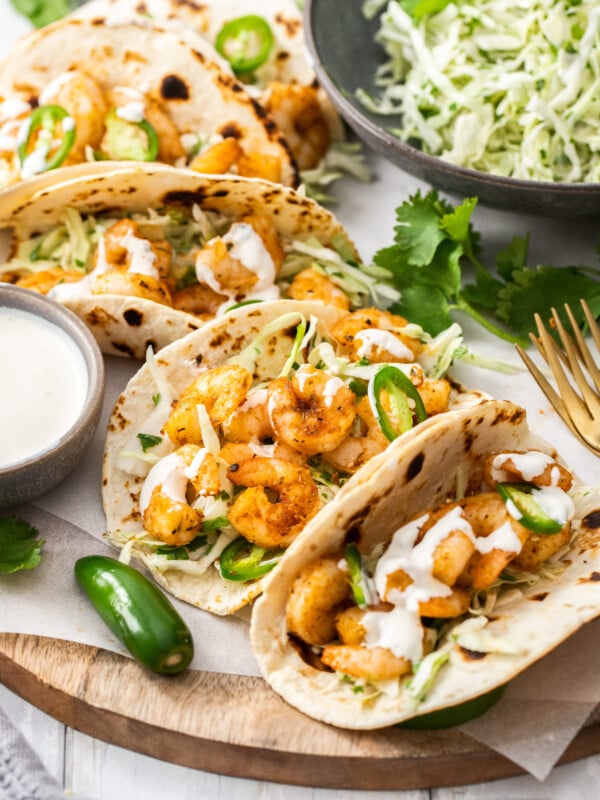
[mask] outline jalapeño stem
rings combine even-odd
[[[412,427],[416,418],[417,423],[426,420],[427,414],[423,402],[417,390],[408,377],[399,369],[391,365],[386,365],[372,378],[369,384],[368,394],[373,412],[381,429],[388,440],[392,441]],[[393,421],[383,407],[382,398],[383,391],[387,393],[389,403],[394,419]]]

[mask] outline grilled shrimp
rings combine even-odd
[[[465,498],[459,504],[463,510],[463,515],[471,525],[476,537],[486,537],[503,526],[507,524],[520,542],[521,548],[531,533],[511,517],[502,498],[495,492],[489,492]],[[493,549],[487,553],[474,553],[459,580],[460,584],[470,584],[476,590],[486,588],[499,578],[501,571],[516,557],[516,552],[503,549]]]
[[[553,458],[547,454],[537,451],[503,451],[489,456],[484,463],[484,478],[487,484],[493,488],[499,482],[524,482],[531,483],[537,486],[557,486],[564,491],[568,491],[572,485],[572,475]]]
[[[176,490],[165,491],[164,480],[166,476],[153,487],[149,499],[142,512],[144,528],[152,536],[168,544],[180,546],[187,544],[195,538],[202,524],[203,516],[201,511],[192,507],[188,501],[188,496],[190,492],[198,496],[216,495],[220,490],[220,484],[218,467],[215,457],[206,451],[194,445],[184,445],[171,456],[171,470],[173,474],[170,483],[176,483]],[[152,470],[147,480],[153,481]]]
[[[286,620],[288,630],[309,644],[314,645],[326,644],[336,637],[335,617],[338,607],[350,598],[351,592],[347,573],[339,567],[339,558],[326,557],[317,559],[302,569],[293,582],[286,606]]]
[[[317,89],[312,86],[274,82],[269,85],[261,100],[266,109],[284,135],[300,170],[307,170],[316,167],[327,152],[331,139],[329,127],[320,104]]]
[[[296,274],[286,292],[288,297],[295,300],[318,300],[343,310],[350,311],[350,300],[345,293],[326,276],[309,267]]]
[[[220,174],[230,172],[242,156],[244,152],[238,141],[232,137],[228,137],[211,145],[196,155],[192,160],[189,165],[192,170],[203,173]]]
[[[223,422],[222,429],[224,436],[230,442],[248,442],[252,441],[259,442],[273,438],[273,429],[269,417],[267,407],[267,389],[259,389],[248,396],[244,402]]]
[[[50,104],[62,106],[75,121],[75,141],[63,165],[75,164],[86,161],[86,147],[98,148],[103,135],[105,118],[108,110],[105,97],[100,87],[90,76],[79,70],[72,70],[62,76],[57,80],[49,85],[40,97],[40,104],[46,105]]]
[[[293,541],[319,509],[319,496],[317,488],[307,467],[283,460],[261,456],[230,465],[227,476],[237,486],[247,487],[236,497],[228,513],[228,519],[241,535],[261,547],[270,548],[286,547]]]
[[[276,442],[272,444],[262,444],[251,442],[226,442],[223,446],[219,453],[220,458],[228,465],[235,464],[239,464],[240,462],[261,457],[273,458],[298,464],[305,465],[306,459],[305,455],[293,450],[284,443]]]
[[[284,376],[268,383],[268,413],[274,431],[277,437],[294,449],[307,454],[325,453],[335,449],[349,433],[355,419],[354,394],[339,378],[328,376],[311,366],[302,365],[291,379]]]
[[[172,304],[174,308],[196,315],[202,318],[210,319],[216,314],[220,306],[227,300],[227,296],[219,294],[207,286],[202,284],[194,284],[172,293]]]
[[[412,664],[408,659],[394,655],[391,650],[380,646],[372,647],[363,647],[359,645],[327,645],[321,653],[321,662],[332,669],[350,676],[368,679],[374,681],[381,681],[394,679],[411,672]]]
[[[139,273],[119,270],[110,270],[95,276],[92,286],[91,294],[105,294],[124,295],[143,298],[162,304],[172,306],[171,296],[163,281],[148,275],[144,275]]]
[[[140,235],[139,226],[136,222],[130,219],[121,219],[111,225],[102,236],[102,246],[97,246],[92,258],[95,265],[103,258],[112,268],[150,274],[154,277],[168,278],[172,255],[172,248],[169,242],[165,240],[150,240]]]
[[[81,280],[83,276],[82,273],[74,270],[64,270],[59,267],[53,267],[48,269],[26,274],[17,278],[15,282],[17,286],[36,291],[42,294],[46,294],[57,285],[61,283],[72,283]]]
[[[366,356],[372,363],[399,362],[413,362],[423,347],[419,340],[401,330],[407,325],[407,320],[400,316],[372,308],[365,308],[353,312],[343,317],[333,326],[331,333],[346,354],[356,360]]]
[[[355,407],[360,426],[356,436],[352,432],[334,449],[323,454],[324,459],[335,468],[344,472],[354,472],[373,457],[384,451],[389,443],[374,417],[368,397],[364,396],[360,399]]]
[[[235,365],[223,365],[202,373],[189,385],[175,402],[168,418],[163,427],[162,432],[169,437],[174,444],[179,445],[189,443],[202,444],[202,437],[198,419],[197,406],[202,403],[205,407],[213,425],[221,425],[245,399],[252,382],[252,375],[242,367]]]

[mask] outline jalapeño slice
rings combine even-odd
[[[221,574],[225,579],[233,581],[248,581],[262,577],[274,568],[283,554],[283,550],[269,550],[260,547],[248,541],[243,537],[239,537],[231,542],[223,551],[219,559],[219,563]]]
[[[117,109],[113,108],[107,115],[104,122],[106,131],[101,145],[103,155],[112,160],[155,161],[159,153],[159,138],[156,130],[147,120],[131,121],[118,116]]]
[[[35,169],[36,173],[52,170],[60,166],[68,155],[74,143],[76,136],[76,126],[68,111],[61,106],[55,105],[44,105],[36,108],[32,113],[28,122],[29,126],[26,137],[19,145],[17,152],[22,167],[27,159],[36,151],[42,151],[46,157],[56,141],[59,141],[58,147],[52,156],[46,160],[41,168]],[[62,133],[58,133],[58,126],[61,122]]]
[[[561,531],[564,524],[552,518],[548,514],[535,499],[535,493],[539,488],[529,484],[511,483],[500,483],[495,487],[505,503],[511,502],[521,516],[515,518],[522,526],[535,533],[549,535],[555,534]]]
[[[274,36],[271,28],[265,19],[257,15],[246,15],[231,20],[224,25],[217,35],[215,45],[218,52],[227,59],[236,75],[244,75],[252,72],[262,65],[268,58],[274,43]]]
[[[417,390],[408,377],[397,367],[387,365],[377,372],[370,382],[368,392],[371,405],[378,423],[387,439],[391,442],[400,435],[413,427],[414,421],[421,422],[428,417],[422,400]],[[382,392],[386,392],[393,419],[383,407],[382,398]]]

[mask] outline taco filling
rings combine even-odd
[[[111,539],[136,554],[143,553],[145,562],[160,573],[174,575],[179,570],[199,577],[215,569],[226,585],[254,582],[270,571],[293,541],[364,464],[385,451],[391,442],[428,417],[447,411],[451,402],[452,384],[440,374],[462,350],[459,326],[435,340],[402,318],[374,308],[348,312],[330,310],[330,328],[296,311],[273,318],[247,346],[218,365],[201,371],[175,399],[156,359],[149,357],[153,411],[137,421],[133,432],[113,458],[128,487],[140,487],[125,529],[110,531]],[[266,379],[255,377],[269,361],[276,338],[294,337],[282,367]],[[122,415],[117,407],[113,416],[117,425]]]
[[[314,236],[301,240],[279,234],[270,216],[253,213],[236,218],[214,211],[204,211],[198,203],[185,207],[165,207],[136,212],[83,214],[73,207],[65,209],[61,222],[44,233],[22,239],[13,258],[0,266],[0,279],[40,292],[62,302],[94,295],[121,295],[142,298],[206,319],[223,314],[237,304],[285,298],[319,300],[346,310],[370,303],[387,306],[398,297],[387,271],[379,268],[357,267],[352,249],[341,234],[330,246],[325,246]]]
[[[351,543],[342,551],[323,557],[304,567],[292,583],[286,605],[286,621],[289,634],[303,651],[310,648],[310,664],[336,673],[349,692],[359,692],[366,702],[381,692],[400,692],[402,686],[416,704],[425,698],[436,677],[455,649],[466,651],[475,659],[487,653],[510,654],[520,645],[486,630],[489,619],[521,585],[533,586],[542,577],[561,572],[574,532],[572,522],[576,510],[569,492],[573,484],[572,475],[549,454],[532,450],[488,454],[484,464],[484,481],[479,491],[422,511],[396,530],[388,543],[363,554]]]

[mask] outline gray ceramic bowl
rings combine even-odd
[[[48,449],[32,457],[0,469],[0,509],[34,498],[55,486],[74,468],[85,452],[96,430],[101,412],[104,389],[104,366],[100,350],[95,340],[84,324],[72,312],[53,301],[34,292],[0,282],[0,305],[28,312],[41,317],[59,327],[72,339],[83,356],[88,375],[88,389],[82,409],[70,428]]]
[[[364,0],[305,0],[305,23],[308,46],[319,81],[344,119],[368,145],[405,171],[459,198],[477,196],[482,204],[518,211],[564,217],[597,214],[600,210],[600,183],[574,184],[539,182],[506,178],[455,166],[427,154],[399,140],[389,131],[398,126],[399,118],[369,113],[355,97],[357,87],[376,94],[373,81],[377,66],[385,60],[385,52],[373,39],[379,24],[378,17],[367,22],[361,11]]]

